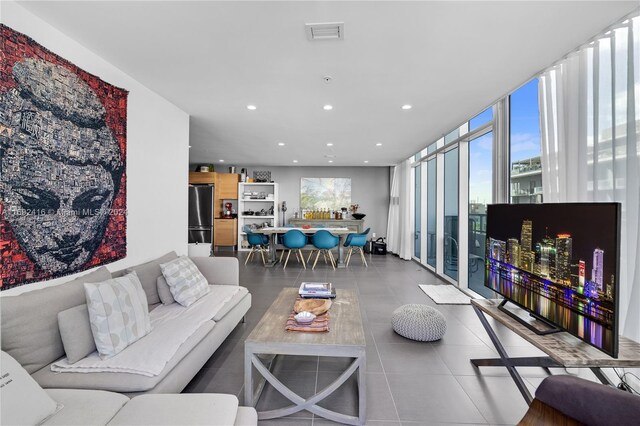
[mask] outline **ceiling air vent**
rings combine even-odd
[[[306,33],[309,41],[324,40],[340,40],[344,39],[344,22],[335,22],[333,23],[321,23],[305,24]]]

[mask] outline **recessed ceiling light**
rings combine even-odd
[[[247,109],[251,110],[255,110],[258,108],[254,105],[247,105]]]
[[[330,147],[334,145],[333,143],[327,143],[326,145]]]
[[[190,149],[193,147],[190,145],[187,147]]]
[[[293,160],[293,163],[298,163],[298,160]]]
[[[368,160],[364,160],[364,163],[369,163],[369,161]]]
[[[278,146],[285,146],[285,143],[281,142],[280,143],[279,141]]]
[[[401,109],[406,110],[410,110],[412,107],[412,105],[406,104],[404,105],[402,105]]]
[[[328,163],[333,163],[333,160],[328,160]]]
[[[327,110],[332,110],[333,108],[333,106],[328,104],[326,105],[325,106],[324,104],[323,109],[329,111]]]
[[[378,147],[382,146],[382,143],[376,143],[377,148]]]
[[[224,159],[220,159],[219,162],[224,162],[225,160]]]

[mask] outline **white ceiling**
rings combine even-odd
[[[447,132],[637,7],[638,1],[498,2],[384,2],[380,1],[258,2],[167,1],[161,2],[87,2],[28,1],[21,4],[191,115],[191,163],[210,163],[224,159],[226,164],[293,165],[292,160],[299,159],[298,165],[328,165],[327,154],[335,155],[333,165],[389,165],[403,160]],[[344,21],[345,40],[308,42],[304,23]],[[334,77],[331,85],[323,84],[325,74]],[[403,111],[400,106],[411,103],[414,109]],[[323,104],[332,104],[333,111],[323,111]],[[247,104],[257,105],[257,111],[246,110]]]

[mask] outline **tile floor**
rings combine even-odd
[[[367,342],[367,424],[380,426],[387,425],[516,424],[526,412],[527,406],[505,369],[493,367],[473,368],[468,359],[498,356],[471,306],[436,305],[418,288],[418,284],[442,284],[440,279],[414,262],[402,260],[395,256],[368,256],[369,267],[365,268],[356,259],[348,269],[333,270],[320,262],[315,271],[305,270],[294,261],[286,268],[264,268],[258,259],[244,266],[245,253],[240,253],[240,282],[251,291],[253,303],[244,323],[239,325],[186,388],[184,392],[216,392],[236,394],[243,403],[243,342],[283,287],[297,287],[303,281],[331,281],[336,287],[356,289],[359,295]],[[334,380],[345,365],[345,360],[337,358],[297,357],[278,358],[275,368],[278,376],[286,385],[307,398]],[[428,343],[410,341],[394,333],[390,326],[390,316],[394,309],[406,303],[420,303],[434,306],[444,314],[448,323],[447,333],[441,341]],[[356,385],[353,378],[320,405],[357,416]],[[497,331],[508,352],[516,357],[541,355],[539,351],[504,327],[498,327]],[[333,423],[304,410],[282,419],[260,421],[260,425],[325,425]],[[271,409],[289,405],[289,401],[268,385],[258,403],[257,410]],[[533,392],[547,373],[542,368],[521,368],[521,372]],[[555,369],[552,373],[588,375],[586,371]],[[218,255],[234,255],[230,251]]]

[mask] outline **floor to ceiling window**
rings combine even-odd
[[[493,133],[490,132],[469,141],[469,173],[468,192],[469,196],[468,219],[469,225],[468,230],[469,234],[468,273],[468,288],[486,297],[493,297],[493,292],[484,286],[484,265],[486,244],[486,218],[487,204],[492,203],[492,190],[493,174],[492,169]]]
[[[427,241],[427,253],[426,264],[436,269],[437,237],[437,224],[436,220],[437,216],[437,168],[436,157],[427,160],[426,165],[427,183],[426,187],[427,207],[426,217]]]
[[[458,149],[457,147],[444,153],[444,233],[443,237],[444,274],[456,280],[458,279],[458,257],[459,253],[458,218],[458,197],[459,191],[458,180]]]
[[[540,117],[538,99],[538,79],[536,78],[527,83],[510,95],[510,196],[512,204],[533,203],[542,203],[542,178],[540,132]]]
[[[421,256],[421,166],[419,163],[414,169],[414,180],[415,184],[414,207],[415,208],[414,215],[414,257],[420,260]]]

